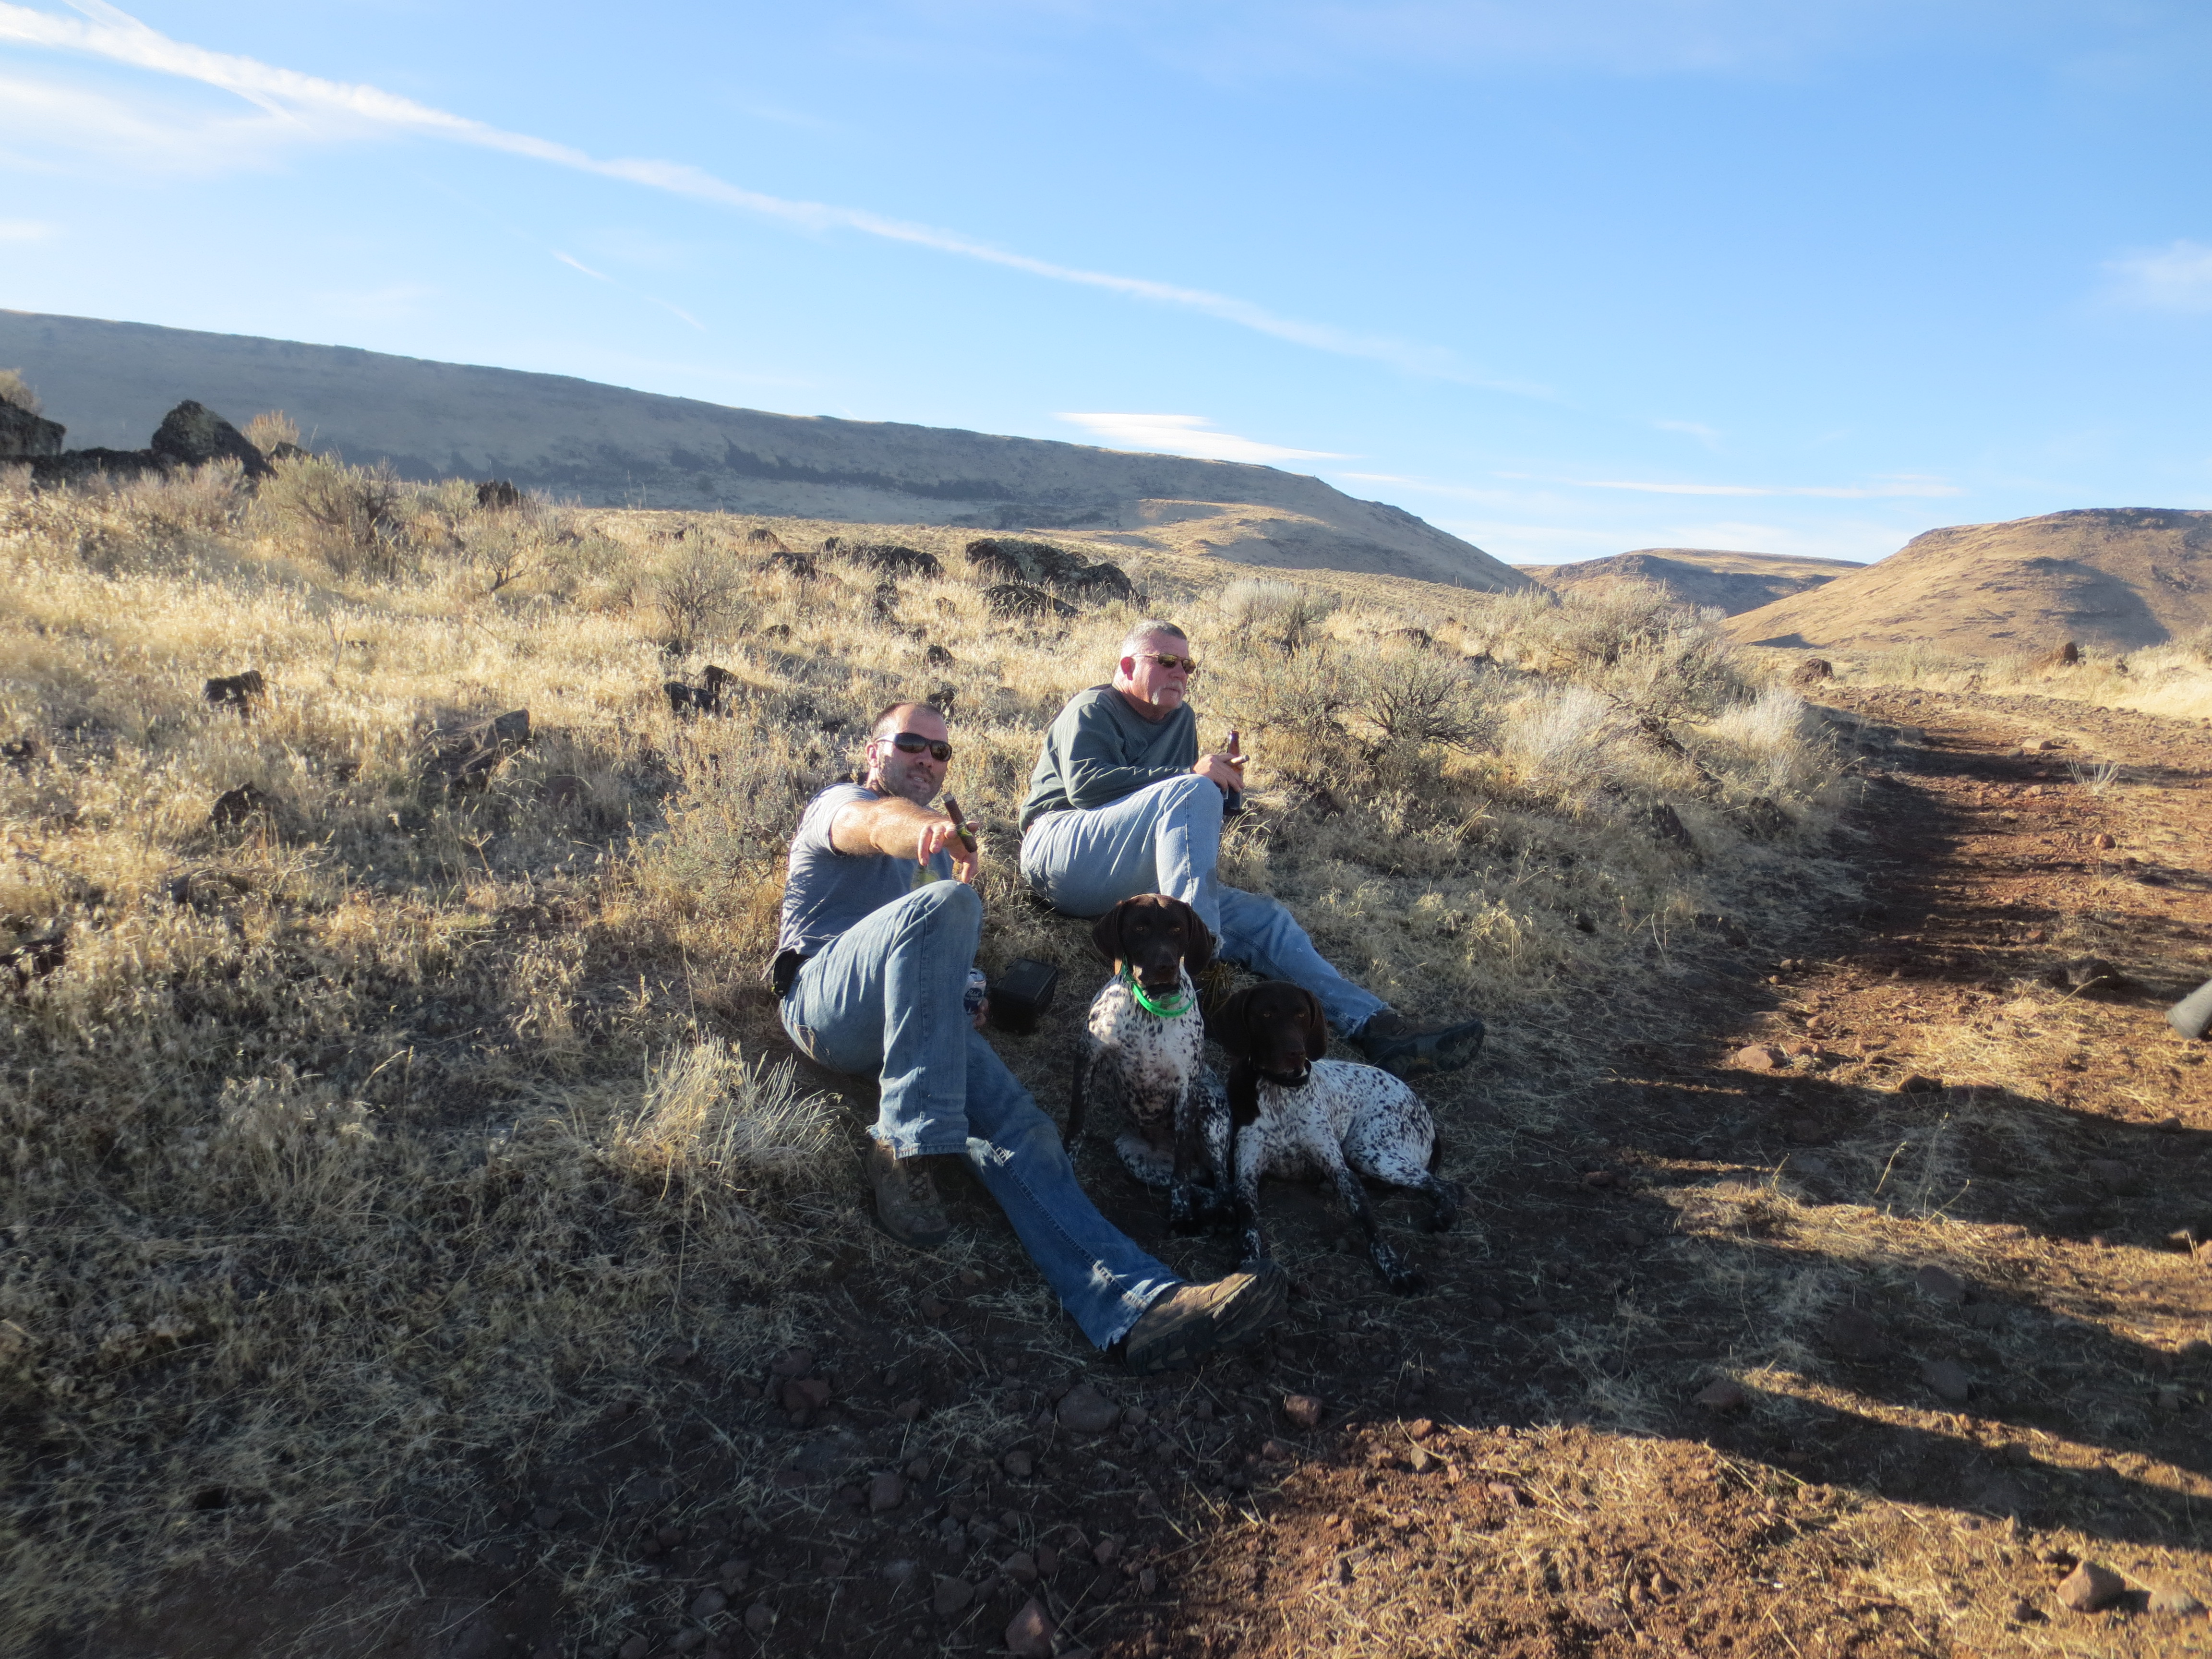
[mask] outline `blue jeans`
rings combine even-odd
[[[1344,977],[1316,951],[1305,932],[1278,900],[1222,885],[1216,876],[1224,809],[1223,793],[1212,781],[1194,774],[1150,785],[1103,807],[1056,811],[1034,823],[1021,842],[1020,869],[1032,888],[1063,911],[1085,918],[1099,915],[1123,899],[1142,893],[1160,892],[1188,902],[1215,935],[1220,957],[1243,963],[1264,978],[1289,980],[1316,994],[1329,1023],[1340,1034],[1350,1034],[1387,1005]]]
[[[951,880],[933,883],[876,911],[805,963],[781,1009],[785,1029],[802,1052],[832,1070],[880,1076],[880,1110],[872,1135],[899,1156],[962,1156],[1007,1215],[1027,1252],[1086,1336],[1102,1349],[1124,1336],[1152,1300],[1183,1281],[1107,1222],[1081,1190],[1056,1128],[971,1024],[962,1000],[981,932],[982,904],[973,888]]]

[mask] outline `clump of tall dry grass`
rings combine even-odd
[[[1978,659],[1918,644],[1889,651],[1838,655],[1835,666],[1844,681],[1872,684],[1910,684],[1936,690],[2045,696],[2182,719],[2212,720],[2212,629],[2199,629],[2162,644],[2124,652],[2094,646],[2082,648],[2076,664],[2052,664],[2045,654],[2018,653]]]
[[[1047,629],[988,611],[949,530],[899,529],[949,574],[897,580],[829,557],[809,580],[713,516],[479,508],[467,483],[424,486],[306,456],[251,494],[234,467],[78,492],[0,492],[0,726],[15,759],[0,769],[0,949],[60,939],[58,964],[0,981],[0,1153],[9,1243],[0,1263],[0,1409],[18,1429],[0,1449],[0,1628],[27,1632],[111,1602],[149,1571],[240,1559],[273,1530],[371,1542],[402,1558],[466,1534],[485,1502],[483,1470],[516,1472],[587,1431],[611,1397],[653,1398],[655,1355],[681,1342],[741,1369],[781,1340],[814,1290],[818,1229],[862,1227],[842,1108],[799,1085],[758,987],[799,806],[852,765],[868,713],[895,696],[934,693],[952,709],[962,801],[987,827],[987,967],[1018,952],[1084,961],[1081,928],[1014,902],[1013,821],[1042,729],[1069,694],[1103,678],[1136,608],[1107,605]],[[1454,621],[1160,561],[1138,570],[1146,608],[1171,605],[1212,665],[1200,690],[1206,742],[1246,733],[1255,808],[1229,835],[1228,875],[1290,902],[1338,962],[1413,1013],[1477,1006],[1503,1028],[1555,1017],[1565,988],[1601,981],[1652,924],[1729,907],[1734,879],[1803,856],[1790,842],[1748,842],[1724,809],[1756,793],[1817,824],[1832,762],[1779,695],[1751,688],[1703,620],[1644,599],[1549,607],[1451,593]],[[527,707],[535,741],[470,791],[425,774],[422,733],[434,722]],[[659,687],[712,659],[729,671],[728,718],[678,721]],[[1643,827],[1662,798],[1723,860],[1695,864]],[[202,681],[253,668],[266,690],[245,708],[205,702]],[[776,533],[795,550],[856,527],[784,520]],[[570,1589],[581,1612],[623,1587],[585,1574]],[[1059,1071],[1046,1042],[1019,1061]]]
[[[19,369],[0,369],[0,400],[34,415],[43,413],[43,404],[35,390],[26,382]]]

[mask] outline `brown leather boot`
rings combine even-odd
[[[1141,1374],[1191,1366],[1208,1352],[1247,1343],[1282,1318],[1287,1304],[1288,1278],[1270,1262],[1254,1273],[1239,1272],[1209,1283],[1181,1285],[1154,1299],[1120,1345],[1125,1368]]]
[[[1455,1071],[1471,1062],[1481,1050],[1485,1036],[1485,1024],[1477,1017],[1443,1027],[1414,1027],[1395,1010],[1385,1008],[1370,1018],[1349,1041],[1368,1062],[1403,1079],[1429,1073]]]
[[[864,1160],[864,1170],[873,1189],[879,1222],[894,1239],[915,1248],[929,1249],[943,1243],[952,1230],[936,1191],[931,1175],[920,1158],[899,1158],[881,1144],[871,1139]]]

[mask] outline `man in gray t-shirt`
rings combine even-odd
[[[1439,1027],[1416,1027],[1320,956],[1304,931],[1279,901],[1221,884],[1215,874],[1224,814],[1239,805],[1244,776],[1242,753],[1199,753],[1195,715],[1186,697],[1196,665],[1183,630],[1168,622],[1144,621],[1124,638],[1113,683],[1088,689],[1070,700],[1048,731],[1021,813],[1020,870],[1033,889],[1067,914],[1096,917],[1133,895],[1159,891],[1188,902],[1218,939],[1220,959],[1243,963],[1263,977],[1291,981],[1315,994],[1330,1025],[1374,1063],[1403,1076],[1456,1068],[1472,1060],[1483,1042],[1484,1024],[1473,1017]]]
[[[879,1079],[879,1109],[865,1161],[881,1223],[894,1237],[923,1249],[941,1243],[951,1233],[927,1160],[962,1158],[1005,1211],[1025,1248],[1083,1331],[1101,1348],[1120,1344],[1129,1368],[1146,1372],[1189,1364],[1207,1351],[1247,1340],[1281,1317],[1288,1291],[1273,1266],[1201,1285],[1183,1282],[1107,1221],[1081,1191],[1056,1129],[973,1025],[963,1002],[983,921],[976,884],[982,858],[972,830],[933,808],[953,753],[944,716],[930,704],[895,703],[872,723],[864,783],[833,785],[808,805],[792,844],[775,969],[784,1027],[794,1043],[818,1064]]]

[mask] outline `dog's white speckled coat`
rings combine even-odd
[[[1119,1105],[1128,1127],[1116,1136],[1115,1149],[1133,1175],[1150,1187],[1168,1188],[1172,1179],[1176,1118],[1200,1085],[1204,1027],[1194,985],[1187,969],[1179,971],[1178,988],[1187,1012],[1166,1019],[1142,1008],[1127,982],[1117,976],[1101,988],[1087,1012],[1079,1063],[1078,1087],[1087,1104]],[[1216,1135],[1209,1123],[1208,1147],[1218,1169],[1226,1164],[1226,1118]]]
[[[1431,1231],[1448,1229],[1457,1213],[1458,1194],[1428,1168],[1436,1146],[1433,1115],[1406,1082],[1376,1066],[1339,1060],[1314,1061],[1303,1085],[1286,1085],[1255,1073],[1256,1116],[1234,1129],[1233,1196],[1246,1233],[1247,1267],[1267,1257],[1258,1219],[1259,1183],[1265,1176],[1320,1176],[1334,1184],[1347,1212],[1366,1232],[1373,1261],[1395,1290],[1417,1288],[1419,1279],[1401,1254],[1382,1238],[1358,1178],[1362,1176],[1422,1193],[1431,1201]],[[1213,1141],[1213,1119],[1226,1126],[1232,1112],[1226,1087],[1209,1095],[1207,1140]]]

